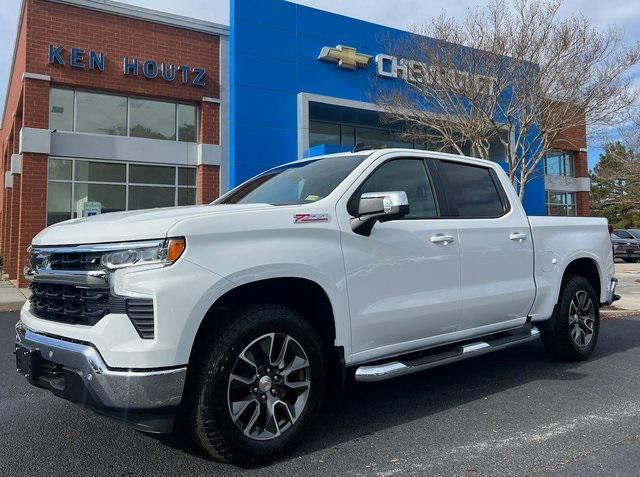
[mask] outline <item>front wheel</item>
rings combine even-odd
[[[548,352],[555,357],[566,360],[575,361],[585,360],[589,357],[595,348],[598,339],[600,323],[598,298],[592,286],[585,278],[578,276],[572,276],[566,280],[561,291],[556,313],[552,319],[542,325],[540,329],[543,343]]]
[[[211,337],[210,344],[201,352],[194,369],[187,393],[189,428],[195,440],[208,454],[217,459],[230,462],[248,464],[273,460],[293,448],[309,429],[318,411],[324,390],[324,366],[321,342],[314,328],[301,314],[291,308],[270,304],[259,304],[242,307],[232,311],[228,326]]]

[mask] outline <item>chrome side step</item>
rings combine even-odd
[[[376,382],[429,369],[507,348],[513,346],[538,339],[541,332],[534,326],[529,329],[491,340],[474,342],[460,346],[444,352],[406,361],[398,360],[375,365],[361,366],[356,370],[355,379],[359,382]]]

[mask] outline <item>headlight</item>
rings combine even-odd
[[[167,240],[157,241],[134,242],[121,244],[118,250],[111,251],[104,254],[101,258],[102,265],[110,269],[116,269],[138,265],[157,264],[164,264],[169,265],[176,261],[182,254],[186,247],[186,243],[184,238],[172,238]]]

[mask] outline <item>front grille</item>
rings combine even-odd
[[[102,253],[98,252],[74,252],[72,253],[53,253],[48,257],[49,267],[54,270],[68,270],[91,271],[101,269],[101,259]]]
[[[32,313],[42,319],[64,323],[92,326],[99,322],[104,316],[110,313],[127,314],[139,335],[142,339],[154,339],[154,323],[153,300],[149,299],[130,298],[113,295],[108,288],[83,288],[72,285],[65,285],[52,283],[32,282],[29,288],[31,292],[30,307]]]
[[[71,285],[66,285],[34,282],[30,286],[31,296],[30,300],[32,312],[40,318],[66,323],[93,326],[109,312],[116,312],[115,309],[119,308],[123,310],[123,304],[118,307],[116,301],[112,299],[109,289],[84,289]]]

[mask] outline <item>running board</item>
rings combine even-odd
[[[540,334],[539,330],[534,326],[523,331],[519,331],[512,334],[491,340],[472,342],[441,353],[430,355],[416,359],[403,361],[399,360],[379,364],[358,367],[355,374],[356,382],[376,382],[429,369],[507,348],[513,346],[538,339]]]

